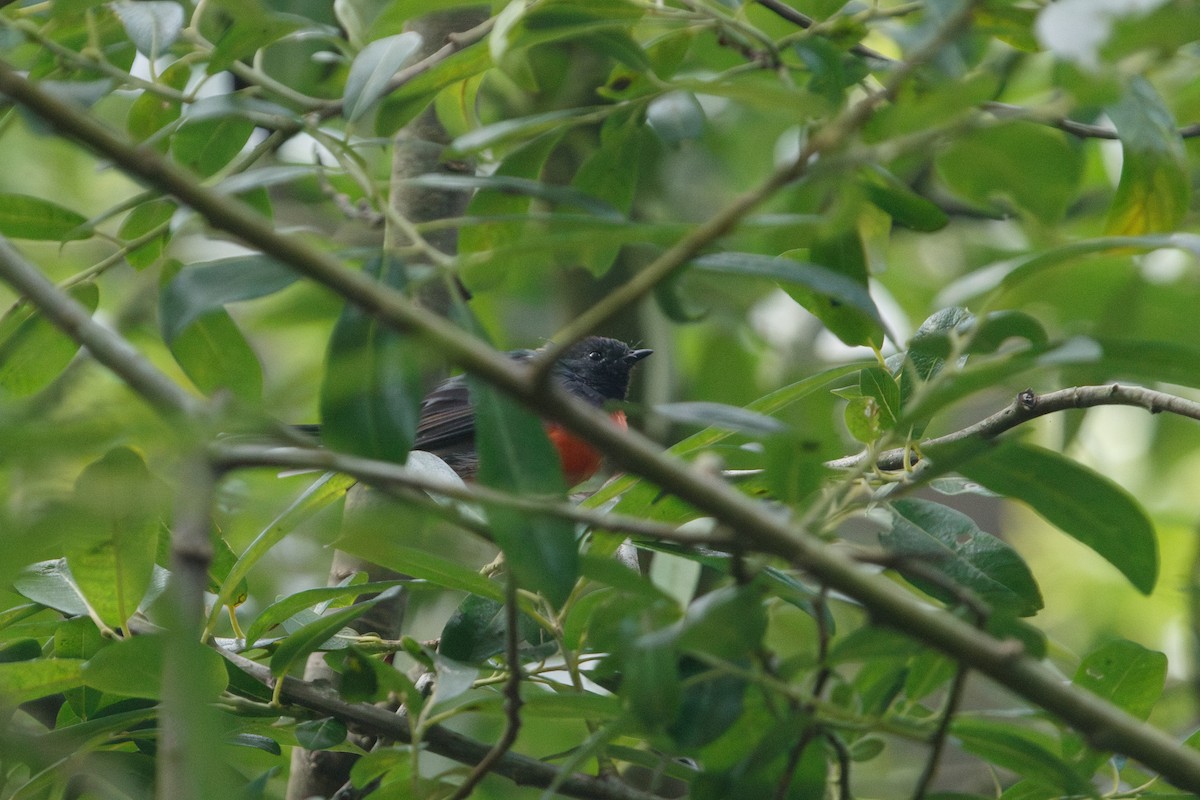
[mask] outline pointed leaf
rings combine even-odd
[[[83,661],[79,659],[46,659],[30,662],[0,663],[0,697],[6,703],[21,703],[58,693],[80,686],[83,682],[82,673]]]
[[[1075,772],[1069,764],[1053,753],[1049,747],[1030,732],[1011,724],[959,716],[951,725],[951,734],[965,750],[995,765],[1009,769],[1036,782],[1053,787],[1067,794],[1089,796],[1095,794],[1089,780]]]
[[[1147,649],[1132,641],[1118,640],[1108,643],[1087,655],[1080,664],[1073,678],[1073,683],[1096,694],[1140,720],[1146,720],[1162,694],[1167,673],[1168,658],[1160,652]]]
[[[352,63],[346,81],[343,99],[343,113],[347,120],[354,121],[364,115],[387,92],[389,80],[420,50],[423,41],[419,33],[409,31],[380,39],[370,43],[359,52]]]
[[[977,527],[969,517],[948,507],[927,500],[907,499],[894,501],[890,506],[893,517],[892,528],[880,534],[881,543],[891,552],[917,560],[973,592],[989,604],[1011,609],[1022,616],[1032,615],[1043,607],[1040,592],[1027,565],[1008,544]],[[928,594],[950,603],[957,602],[952,593],[930,581],[906,574],[905,578]]]
[[[185,20],[184,6],[170,0],[119,0],[110,6],[117,15],[130,39],[142,54],[153,60],[164,54],[178,38]]]
[[[471,394],[476,413],[476,440],[480,458],[479,480],[482,484],[520,496],[563,497],[565,489],[560,461],[546,434],[541,421],[533,414],[481,382],[471,380]],[[561,519],[491,505],[486,511],[496,540],[504,551],[507,562],[521,587],[542,593],[556,606],[566,600],[579,575],[579,561],[573,526]]]
[[[313,483],[286,509],[258,534],[229,570],[211,607],[206,628],[211,630],[223,609],[231,604],[250,570],[268,551],[304,521],[344,496],[356,484],[356,479],[333,473],[327,473]]]
[[[820,264],[795,260],[788,253],[775,257],[746,253],[720,253],[703,256],[694,260],[693,266],[704,271],[743,276],[767,278],[779,282],[786,291],[818,317],[836,334],[849,344],[860,344],[882,332],[883,320],[865,285],[844,273]]]
[[[207,312],[222,307],[228,303],[265,297],[289,286],[298,279],[297,273],[267,256],[253,254],[245,256],[239,256],[186,266],[166,287],[161,296],[159,311],[159,323],[165,340],[169,343],[194,321]]]
[[[55,241],[88,240],[94,232],[86,227],[87,217],[50,201],[28,195],[5,193],[0,195],[0,234],[16,239]]]
[[[326,614],[315,621],[302,627],[282,640],[271,657],[270,666],[272,674],[277,677],[284,675],[295,664],[312,652],[321,648],[336,634],[354,620],[381,602],[393,597],[401,588],[395,587],[384,592],[375,597],[343,609]]]
[[[38,312],[34,311],[14,326],[11,333],[0,340],[0,395],[26,397],[43,389],[59,376],[75,356],[81,345]],[[97,285],[89,281],[71,288],[68,293],[77,302],[90,312],[94,312],[98,306],[99,296]]]
[[[1121,177],[1107,223],[1107,233],[1121,235],[1134,235],[1175,229],[1188,208],[1190,196],[1189,166],[1183,142],[1171,113],[1149,82],[1140,77],[1134,77],[1121,101],[1107,109],[1121,141],[1123,157]]]
[[[412,448],[418,423],[422,395],[420,365],[414,339],[399,333],[356,306],[347,303],[331,334],[320,398],[323,438],[330,447],[370,458],[402,462]],[[404,265],[395,259],[374,258],[366,267],[366,272],[384,285],[403,290],[406,281]]]
[[[315,605],[333,600],[352,600],[364,594],[370,594],[405,585],[409,580],[397,580],[352,584],[344,586],[325,587],[301,591],[282,598],[264,609],[247,630],[245,641],[246,647],[252,647],[266,631],[290,618],[299,612]]]
[[[1109,561],[1139,590],[1148,595],[1153,589],[1158,575],[1158,546],[1153,526],[1135,499],[1117,484],[1072,460],[1046,449],[1007,440],[988,447],[956,468],[961,474],[1000,494],[1026,503],[1041,516]],[[926,453],[936,466],[940,453],[948,455],[947,449],[927,448]]]

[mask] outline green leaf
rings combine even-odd
[[[142,458],[130,448],[118,447],[87,467],[76,482],[74,502],[80,519],[80,526],[66,554],[67,564],[75,585],[87,602],[91,613],[98,623],[113,629],[124,629],[128,620],[139,607],[152,582],[162,516],[166,509],[164,488],[150,472]]]
[[[367,457],[402,463],[414,444],[419,417],[422,392],[419,356],[413,338],[401,334],[358,307],[347,303],[331,334],[320,396],[323,440],[332,448]],[[406,284],[405,265],[394,259],[374,258],[368,264],[365,271],[383,285],[402,290]]]
[[[248,141],[255,127],[254,122],[230,111],[221,116],[202,116],[198,119],[193,118],[196,114],[186,117],[172,138],[171,149],[173,156],[178,163],[194,171],[202,177],[212,176],[231,162],[241,151]]]
[[[879,406],[870,398],[859,395],[849,399],[844,409],[843,420],[847,430],[855,440],[865,444],[871,443],[877,440],[883,432]]]
[[[938,503],[916,499],[904,499],[889,504],[893,519],[891,529],[880,534],[881,544],[891,552],[907,557],[943,574],[951,581],[966,588],[991,605],[1010,609],[1023,616],[1032,615],[1042,608],[1042,599],[1032,573],[1017,553],[1003,541],[982,530],[966,515]],[[933,582],[914,575],[904,575],[907,580],[928,594],[950,604],[958,601],[953,593]]]
[[[334,600],[352,600],[364,594],[369,594],[404,585],[410,581],[408,579],[352,584],[343,586],[325,587],[300,591],[276,601],[261,612],[246,632],[245,643],[247,648],[252,647],[266,631],[290,618],[299,612],[314,605]]]
[[[389,136],[421,112],[440,91],[455,84],[476,77],[493,66],[486,40],[451,55],[430,69],[416,76],[383,100],[376,116],[376,135]]]
[[[954,191],[969,201],[984,207],[992,207],[999,201],[1010,203],[1035,218],[1051,223],[1061,219],[1069,204],[1075,201],[1083,170],[1083,150],[1062,132],[1034,122],[1015,121],[1002,125],[976,129],[953,140],[949,147],[939,153],[935,161],[938,173]]]
[[[373,598],[357,603],[349,607],[327,614],[295,631],[280,642],[270,661],[272,675],[279,677],[287,673],[290,668],[312,652],[327,646],[331,639],[352,621],[381,602],[391,598],[401,589],[397,587],[386,591]]]
[[[1132,641],[1118,640],[1107,643],[1087,655],[1076,670],[1073,680],[1075,685],[1088,690],[1140,720],[1146,721],[1162,694],[1167,673],[1168,659],[1163,653],[1147,649]]]
[[[245,579],[250,570],[269,550],[306,520],[342,497],[357,481],[353,478],[328,472],[313,483],[286,509],[258,534],[229,570],[211,607],[206,628],[210,632],[218,616],[226,606],[230,605],[235,595],[244,584]]]
[[[60,558],[30,565],[24,568],[14,582],[13,587],[20,595],[39,604],[72,616],[88,616],[88,605],[70,575],[65,558]]]
[[[954,468],[963,475],[1002,495],[1024,502],[1041,516],[1109,561],[1141,592],[1150,594],[1158,576],[1158,546],[1153,526],[1135,499],[1114,482],[1053,451],[1007,440],[990,446]],[[940,454],[948,456],[949,450],[926,448],[926,453],[936,466]]]
[[[101,650],[84,665],[83,676],[86,684],[107,694],[155,699],[161,699],[161,675],[169,641],[164,635],[142,635],[129,638]],[[189,690],[199,697],[216,698],[229,683],[224,661],[216,651],[205,647],[195,647],[192,673],[194,680]]]
[[[181,103],[151,91],[144,91],[132,102],[126,121],[126,127],[133,139],[139,142],[146,142],[154,136],[153,145],[158,151],[165,152],[169,147],[169,141],[164,137],[155,135],[180,118],[182,108]],[[158,77],[158,82],[169,88],[182,92],[191,76],[191,64],[186,60],[178,60],[165,69]],[[168,202],[164,199],[159,199],[157,203]],[[136,5],[131,2],[127,5]]]
[[[879,165],[872,165],[860,173],[860,183],[870,201],[879,208],[891,216],[896,223],[920,232],[938,231],[949,223],[949,216],[936,205],[918,194],[900,179]]]
[[[492,224],[463,226],[459,233],[459,252],[466,254],[493,252],[488,258],[475,265],[467,265],[460,274],[465,285],[472,291],[478,291],[498,285],[511,270],[521,269],[528,263],[521,253],[521,244],[538,235],[538,225],[529,215],[533,194],[503,190],[503,185],[480,187],[468,203],[467,214],[472,217],[505,216],[505,221]],[[497,168],[494,177],[498,179],[521,180],[558,191],[568,191],[573,195],[580,194],[573,189],[567,190],[538,182],[548,158],[561,139],[561,132],[550,131],[508,154]],[[496,254],[495,250],[507,247],[512,249],[507,255]],[[588,198],[594,206],[605,205],[598,201]],[[608,211],[619,217],[614,208]]]
[[[504,603],[475,595],[470,595],[460,604],[442,630],[437,653],[453,660],[467,664],[478,664],[504,651],[507,639],[507,616]],[[518,632],[519,640],[536,648],[554,642],[536,622],[526,615],[519,615],[518,620]]]
[[[217,39],[206,66],[207,75],[214,75],[227,69],[236,61],[249,58],[257,52],[288,34],[301,28],[302,24],[296,17],[268,12],[260,3],[246,3],[234,1],[228,4],[226,18],[230,23]]]
[[[174,44],[182,30],[185,19],[184,7],[172,0],[119,0],[109,5],[121,21],[130,39],[141,53],[152,60],[159,58]]]
[[[1096,339],[1101,349],[1101,358],[1090,368],[1110,378],[1132,378],[1148,382],[1158,381],[1192,387],[1200,387],[1200,349],[1184,344],[1168,341]]]
[[[410,31],[379,39],[368,44],[355,58],[351,65],[346,81],[343,99],[343,113],[347,120],[354,121],[363,116],[387,91],[388,83],[396,73],[403,66],[420,50],[422,39],[418,33]]]
[[[42,390],[61,374],[79,350],[80,344],[38,312],[33,311],[12,329],[11,333],[0,341],[0,393],[16,397],[27,397]],[[68,295],[92,314],[99,305],[99,292],[95,283],[89,281],[70,288]]]
[[[876,411],[878,425],[884,429],[893,428],[900,415],[900,388],[890,371],[882,367],[873,366],[862,369],[859,376],[859,388],[861,396],[873,400]]]
[[[171,352],[188,377],[202,393],[211,396],[221,390],[228,390],[234,397],[255,407],[262,402],[263,379],[261,366],[257,356],[228,312],[219,308],[203,315],[177,334],[169,344]]]
[[[1069,764],[1060,758],[1032,732],[1012,724],[960,716],[951,723],[951,734],[965,750],[993,764],[1013,771],[1031,780],[1057,789],[1068,794],[1092,796],[1094,791],[1087,779],[1075,772]]]
[[[658,730],[676,718],[683,699],[683,688],[678,669],[678,654],[672,639],[654,634],[647,634],[637,640],[621,659],[622,675],[620,694],[624,708],[648,730]]]
[[[703,669],[686,659],[680,676],[684,679],[683,690],[676,715],[670,722],[667,731],[680,747],[688,749],[699,747],[714,741],[726,733],[742,714],[747,680],[739,675],[715,674],[698,681],[696,677]]]
[[[160,298],[159,323],[165,340],[169,343],[186,328],[201,316],[228,303],[254,299],[272,294],[294,283],[299,277],[294,271],[267,256],[255,254],[222,259],[187,266],[167,285]]]
[[[348,731],[345,723],[333,718],[326,718],[315,720],[308,720],[296,725],[295,732],[298,742],[304,749],[312,751],[323,750],[335,747],[345,741]]]
[[[16,239],[51,241],[75,241],[89,239],[94,233],[86,224],[88,219],[83,215],[47,200],[22,194],[2,193],[0,197],[0,234]]]
[[[653,409],[656,414],[669,420],[688,425],[719,428],[723,430],[754,436],[760,436],[781,433],[788,430],[787,426],[774,418],[739,407],[703,401],[681,402],[657,404]]]
[[[605,120],[600,132],[600,146],[581,164],[572,181],[573,187],[620,210],[623,216],[630,211],[638,181],[640,163],[652,144],[651,134],[643,123],[639,109],[633,109],[626,113],[615,113]],[[611,268],[620,250],[620,246],[610,245],[599,249],[582,259],[583,266],[596,276],[602,276]]]
[[[763,640],[767,627],[767,616],[763,601],[763,592],[755,585],[723,587],[708,593],[691,603],[680,626],[677,642],[679,647],[684,650],[709,654],[721,659],[735,661],[749,657],[763,646]]]
[[[480,381],[470,380],[471,394],[476,416],[476,441],[480,457],[479,480],[481,484],[523,497],[562,497],[566,489],[558,456],[548,439],[541,421],[535,415]],[[572,524],[562,519],[489,505],[487,515],[496,541],[505,553],[506,561],[522,588],[542,593],[556,606],[563,603],[573,588],[579,573],[578,551]]]
[[[570,126],[582,125],[595,121],[596,115],[607,116],[613,109],[606,107],[582,107],[554,111],[513,119],[509,119],[479,128],[455,139],[449,147],[449,156],[460,157],[516,139],[531,139],[540,134]]]
[[[1119,235],[1134,235],[1175,229],[1188,209],[1190,196],[1189,164],[1183,142],[1171,113],[1150,83],[1136,75],[1119,102],[1105,109],[1116,129],[1122,145],[1122,173],[1106,226],[1106,232]]]
[[[81,685],[83,661],[78,659],[47,659],[30,662],[0,663],[0,698],[9,703],[22,703],[75,688]]]
[[[1011,290],[1048,268],[1055,267],[1085,255],[1115,251],[1148,252],[1165,248],[1179,248],[1200,257],[1200,236],[1189,233],[1174,233],[1137,236],[1112,236],[1081,240],[993,263],[974,272],[943,290],[941,296],[949,302],[962,302],[1000,287]]]
[[[816,316],[847,344],[860,344],[881,336],[884,325],[878,310],[865,285],[865,271],[861,281],[821,263],[808,263],[792,259],[788,253],[775,257],[746,253],[719,253],[699,257],[692,262],[694,267],[705,271],[738,276],[767,278],[779,282],[784,290]]]
[[[104,637],[94,621],[84,615],[66,620],[59,624],[54,633],[54,658],[89,659],[106,646],[113,644],[112,640]],[[90,719],[100,707],[101,693],[89,687],[82,687],[64,692],[67,701],[78,716],[82,719]]]
[[[133,268],[141,270],[155,263],[161,256],[170,234],[168,224],[177,209],[177,205],[169,199],[160,198],[138,205],[126,216],[118,231],[118,237],[127,242],[135,240],[158,231],[156,236],[144,244],[127,252],[126,259]]]

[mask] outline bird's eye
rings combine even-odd
[[[603,358],[603,354],[598,351],[591,351],[587,354],[587,358],[592,361],[595,362],[601,361]]]

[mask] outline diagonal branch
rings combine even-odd
[[[123,338],[95,321],[85,308],[51,282],[13,247],[6,238],[0,236],[0,278],[11,285],[19,294],[25,296],[55,325],[88,350],[94,358],[122,379],[159,411],[171,417],[183,418],[196,417],[202,409],[202,403],[171,380]]]

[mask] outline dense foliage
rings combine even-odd
[[[1188,796],[1200,792],[1200,754],[1195,747],[1195,542],[1200,353],[1194,342],[1200,244],[1191,197],[1200,117],[1200,8],[1190,0],[759,0],[515,0],[484,5],[423,0],[7,0],[0,8],[0,532],[0,798],[302,797],[323,781],[347,796],[693,798]],[[541,382],[555,349],[595,331],[653,348],[624,410],[643,434],[622,432]],[[411,451],[421,395],[453,370],[467,371],[478,414],[479,482],[462,482],[435,456]],[[568,488],[537,416],[559,419],[608,453],[613,476]],[[547,357],[522,370],[499,351],[550,342]],[[320,420],[324,447],[287,425]],[[335,548],[354,566],[326,575]]]

